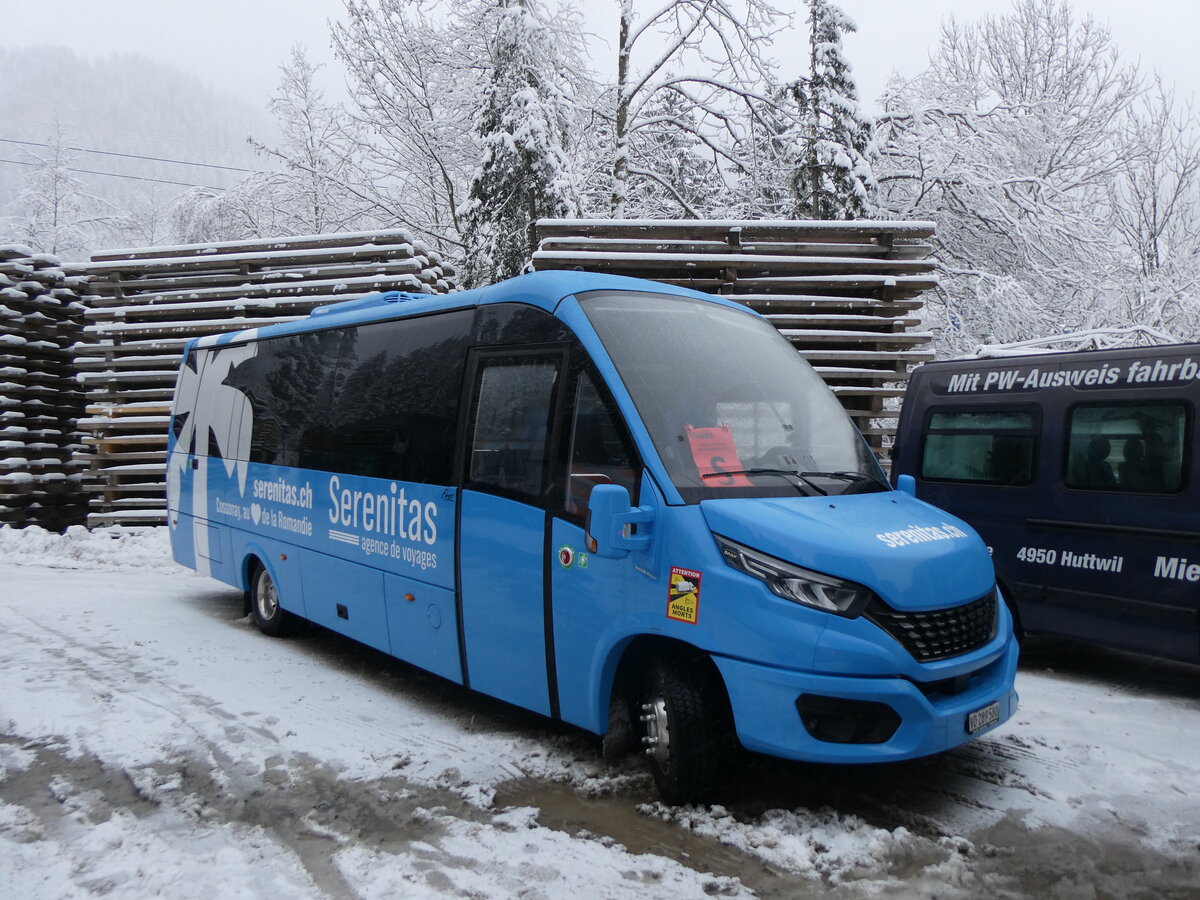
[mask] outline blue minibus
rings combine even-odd
[[[906,759],[944,751],[998,726],[1014,714],[1017,648],[985,545],[966,523],[890,486],[852,422],[820,377],[764,318],[732,301],[669,285],[582,272],[539,272],[480,289],[438,296],[385,293],[316,309],[304,320],[190,341],[181,364],[171,424],[167,478],[171,541],[177,561],[246,591],[256,625],[272,636],[305,619],[485,694],[602,735],[606,755],[642,749],[663,797],[674,803],[701,799],[729,773],[739,747],[796,760],[863,763]]]
[[[893,454],[893,475],[914,478],[918,497],[961,516],[977,529],[991,549],[1001,591],[1024,632],[1050,634],[1191,662],[1200,661],[1200,488],[1197,484],[1196,404],[1200,399],[1200,344],[1176,345],[940,361],[917,367],[909,381]]]

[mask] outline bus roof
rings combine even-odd
[[[1147,357],[1166,358],[1182,355],[1200,355],[1200,342],[1095,349],[1039,352],[1005,355],[960,357],[927,362],[916,366],[910,375],[915,376],[923,370],[994,368],[1037,365],[1043,366],[1067,363],[1110,360],[1138,359]]]
[[[917,367],[910,376],[905,409],[918,399],[930,395],[943,399],[956,398],[967,401],[984,398],[1031,396],[1038,391],[1084,391],[1089,393],[1101,390],[1134,391],[1141,389],[1192,386],[1200,385],[1200,343],[1132,347],[986,358],[972,358],[936,361]]]

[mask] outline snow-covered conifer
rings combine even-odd
[[[875,180],[867,157],[872,125],[859,109],[856,86],[842,48],[842,35],[857,30],[854,22],[836,5],[828,0],[807,0],[809,11],[809,75],[790,83],[788,92],[799,108],[799,124],[792,137],[795,168],[791,176],[795,200],[794,214],[797,218],[828,219],[858,218],[864,215]]]
[[[571,85],[555,29],[540,16],[532,0],[499,0],[499,17],[490,49],[491,77],[483,92],[476,125],[483,156],[467,188],[468,198],[459,211],[466,250],[463,273],[465,284],[490,282],[519,274],[535,249],[532,225],[540,218],[568,217],[578,214],[578,194],[572,169],[571,149],[577,112],[571,97]]]

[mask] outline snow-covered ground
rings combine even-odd
[[[5,897],[210,898],[645,897],[1200,897],[1200,669],[1055,642],[1032,643],[1020,676],[1021,711],[1006,727],[939,759],[846,770],[751,758],[721,806],[663,807],[637,766],[608,767],[589,736],[469,692],[317,628],[284,642],[261,636],[243,615],[241,593],[172,564],[163,530],[49,533],[0,528],[0,893]]]

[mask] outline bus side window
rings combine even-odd
[[[932,412],[923,446],[920,472],[923,479],[1017,486],[1030,484],[1033,479],[1037,435],[1035,413],[1025,410],[995,410],[989,411],[941,410]]]
[[[341,348],[331,411],[325,432],[311,434],[312,441],[303,448],[302,465],[358,475],[443,485],[452,483],[455,436],[473,311],[465,310],[430,316],[366,324],[347,329]]]
[[[1080,404],[1071,409],[1068,426],[1068,452],[1065,481],[1068,487],[1078,489],[1146,493],[1171,493],[1180,490],[1183,480],[1183,461],[1187,455],[1187,435],[1188,417],[1185,405],[1178,402],[1160,402],[1150,403],[1125,402],[1102,404]]]
[[[231,368],[223,383],[242,394],[253,408],[253,425],[247,453],[249,461],[286,466],[301,465],[300,450],[314,431],[325,427],[328,421],[331,395],[341,334],[338,330],[293,335],[259,341],[253,357]]]
[[[567,514],[580,519],[586,518],[591,489],[598,484],[616,484],[626,487],[632,499],[636,497],[634,465],[619,417],[603,400],[591,374],[584,370],[578,378],[575,396],[573,424],[569,447],[569,463],[564,505]]]
[[[478,375],[468,478],[472,484],[489,487],[530,498],[540,498],[545,491],[548,481],[550,420],[555,386],[560,370],[559,358],[524,356],[486,360]]]

